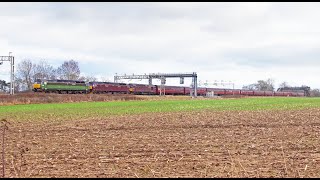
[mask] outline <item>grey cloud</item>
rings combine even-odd
[[[73,58],[79,61],[85,73],[97,72],[102,74],[108,72],[124,72],[133,73],[137,72],[170,71],[182,72],[189,71],[207,72],[214,76],[223,76],[227,74],[241,72],[241,78],[249,75],[243,75],[244,68],[259,71],[266,70],[272,72],[275,67],[284,69],[288,67],[307,68],[320,65],[317,59],[319,57],[318,48],[320,44],[320,25],[316,22],[320,16],[318,10],[320,3],[309,4],[301,3],[292,5],[291,3],[155,3],[82,3],[6,3],[0,7],[0,21],[7,24],[7,28],[0,30],[0,42],[8,42],[7,49],[12,49],[19,58],[44,58],[54,63]],[[256,78],[251,73],[250,77]],[[213,74],[217,72],[221,75]]]
[[[262,68],[260,69],[275,67],[281,67],[285,68],[290,67],[305,67],[317,65],[320,65],[319,56],[320,58],[320,53],[319,49],[315,49],[305,50],[301,49],[301,47],[282,47],[274,46],[276,47],[256,48],[248,49],[240,51],[230,51],[227,55],[226,53],[224,57],[230,61],[240,65],[244,65],[249,66],[256,68]]]

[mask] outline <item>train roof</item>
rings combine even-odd
[[[66,82],[81,83],[85,83],[85,81],[75,80],[64,80],[54,79],[52,80],[42,80],[45,82]]]
[[[125,83],[120,83],[110,82],[106,82],[94,81],[90,81],[89,84],[109,84],[122,85],[128,85]]]

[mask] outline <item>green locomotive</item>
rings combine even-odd
[[[92,86],[91,86],[87,83],[83,81],[79,81],[61,80],[46,80],[44,81],[36,81],[36,82],[33,86],[33,91],[38,92],[52,93],[67,94],[78,94],[78,93],[82,94],[86,94],[91,92]]]

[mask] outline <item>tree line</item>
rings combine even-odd
[[[242,90],[243,89],[249,90],[264,91],[274,91],[275,89],[274,80],[270,78],[266,80],[259,80],[255,83],[243,86]],[[313,97],[320,97],[320,90],[318,89],[311,89],[310,92],[310,96]],[[286,82],[282,82],[279,86],[279,88],[288,88],[293,87]],[[304,85],[300,86],[303,87],[307,87]]]
[[[76,61],[71,59],[62,63],[59,67],[55,68],[51,65],[45,60],[43,60],[38,63],[33,62],[30,60],[25,60],[17,64],[16,68],[17,67],[15,75],[15,92],[24,91],[31,91],[34,83],[37,79],[43,80],[46,79],[53,79],[70,80],[93,81],[98,80],[93,76],[80,76],[81,72],[79,67],[79,63]],[[0,90],[5,91],[11,84],[0,79]]]
[[[270,78],[266,80],[259,80],[255,83],[244,86],[243,87],[242,89],[250,90],[263,91],[274,91],[275,89],[274,80]],[[279,86],[279,88],[292,87],[286,82],[282,82]]]

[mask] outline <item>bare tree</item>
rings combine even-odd
[[[37,64],[35,68],[35,72],[34,79],[42,79],[40,80],[47,79],[56,79],[56,70],[50,65],[49,65],[47,61],[43,60],[41,61]]]
[[[5,80],[0,80],[0,93],[2,91],[3,92],[7,92],[9,88],[9,84],[10,85],[8,82],[7,84]]]
[[[90,75],[86,76],[82,76],[78,79],[83,81],[90,82],[97,81],[97,78],[95,76]]]
[[[17,92],[21,91],[25,89],[26,85],[24,85],[23,80],[22,81],[21,77],[15,76],[14,91]],[[10,83],[8,83],[9,85],[8,86],[10,87]]]
[[[274,80],[269,78],[270,79],[264,80],[258,80],[258,82],[257,83],[248,85],[243,87],[243,89],[252,90],[267,91],[273,91],[274,89]]]
[[[65,61],[57,70],[57,74],[59,75],[60,79],[69,80],[78,80],[80,76],[80,69],[78,64],[79,63],[73,60],[68,60],[70,61]]]
[[[320,97],[320,90],[318,89],[312,89],[310,92],[310,96],[313,97]]]
[[[270,79],[264,80],[259,80],[257,84],[257,89],[263,91],[273,91],[274,89],[274,80],[269,78]]]
[[[32,85],[34,78],[33,80],[35,67],[36,66],[35,64],[30,61],[32,60],[25,60],[21,62],[17,65],[17,80],[20,79],[21,79],[21,83],[25,85],[27,90],[31,90],[32,89]],[[20,86],[24,86],[22,85],[20,84]],[[15,81],[18,82],[19,84],[19,81]]]
[[[279,88],[291,87],[290,86],[287,82],[284,82],[286,81],[282,82],[279,86]]]
[[[243,85],[242,89],[249,90],[256,90],[256,84],[252,84],[244,86]]]

